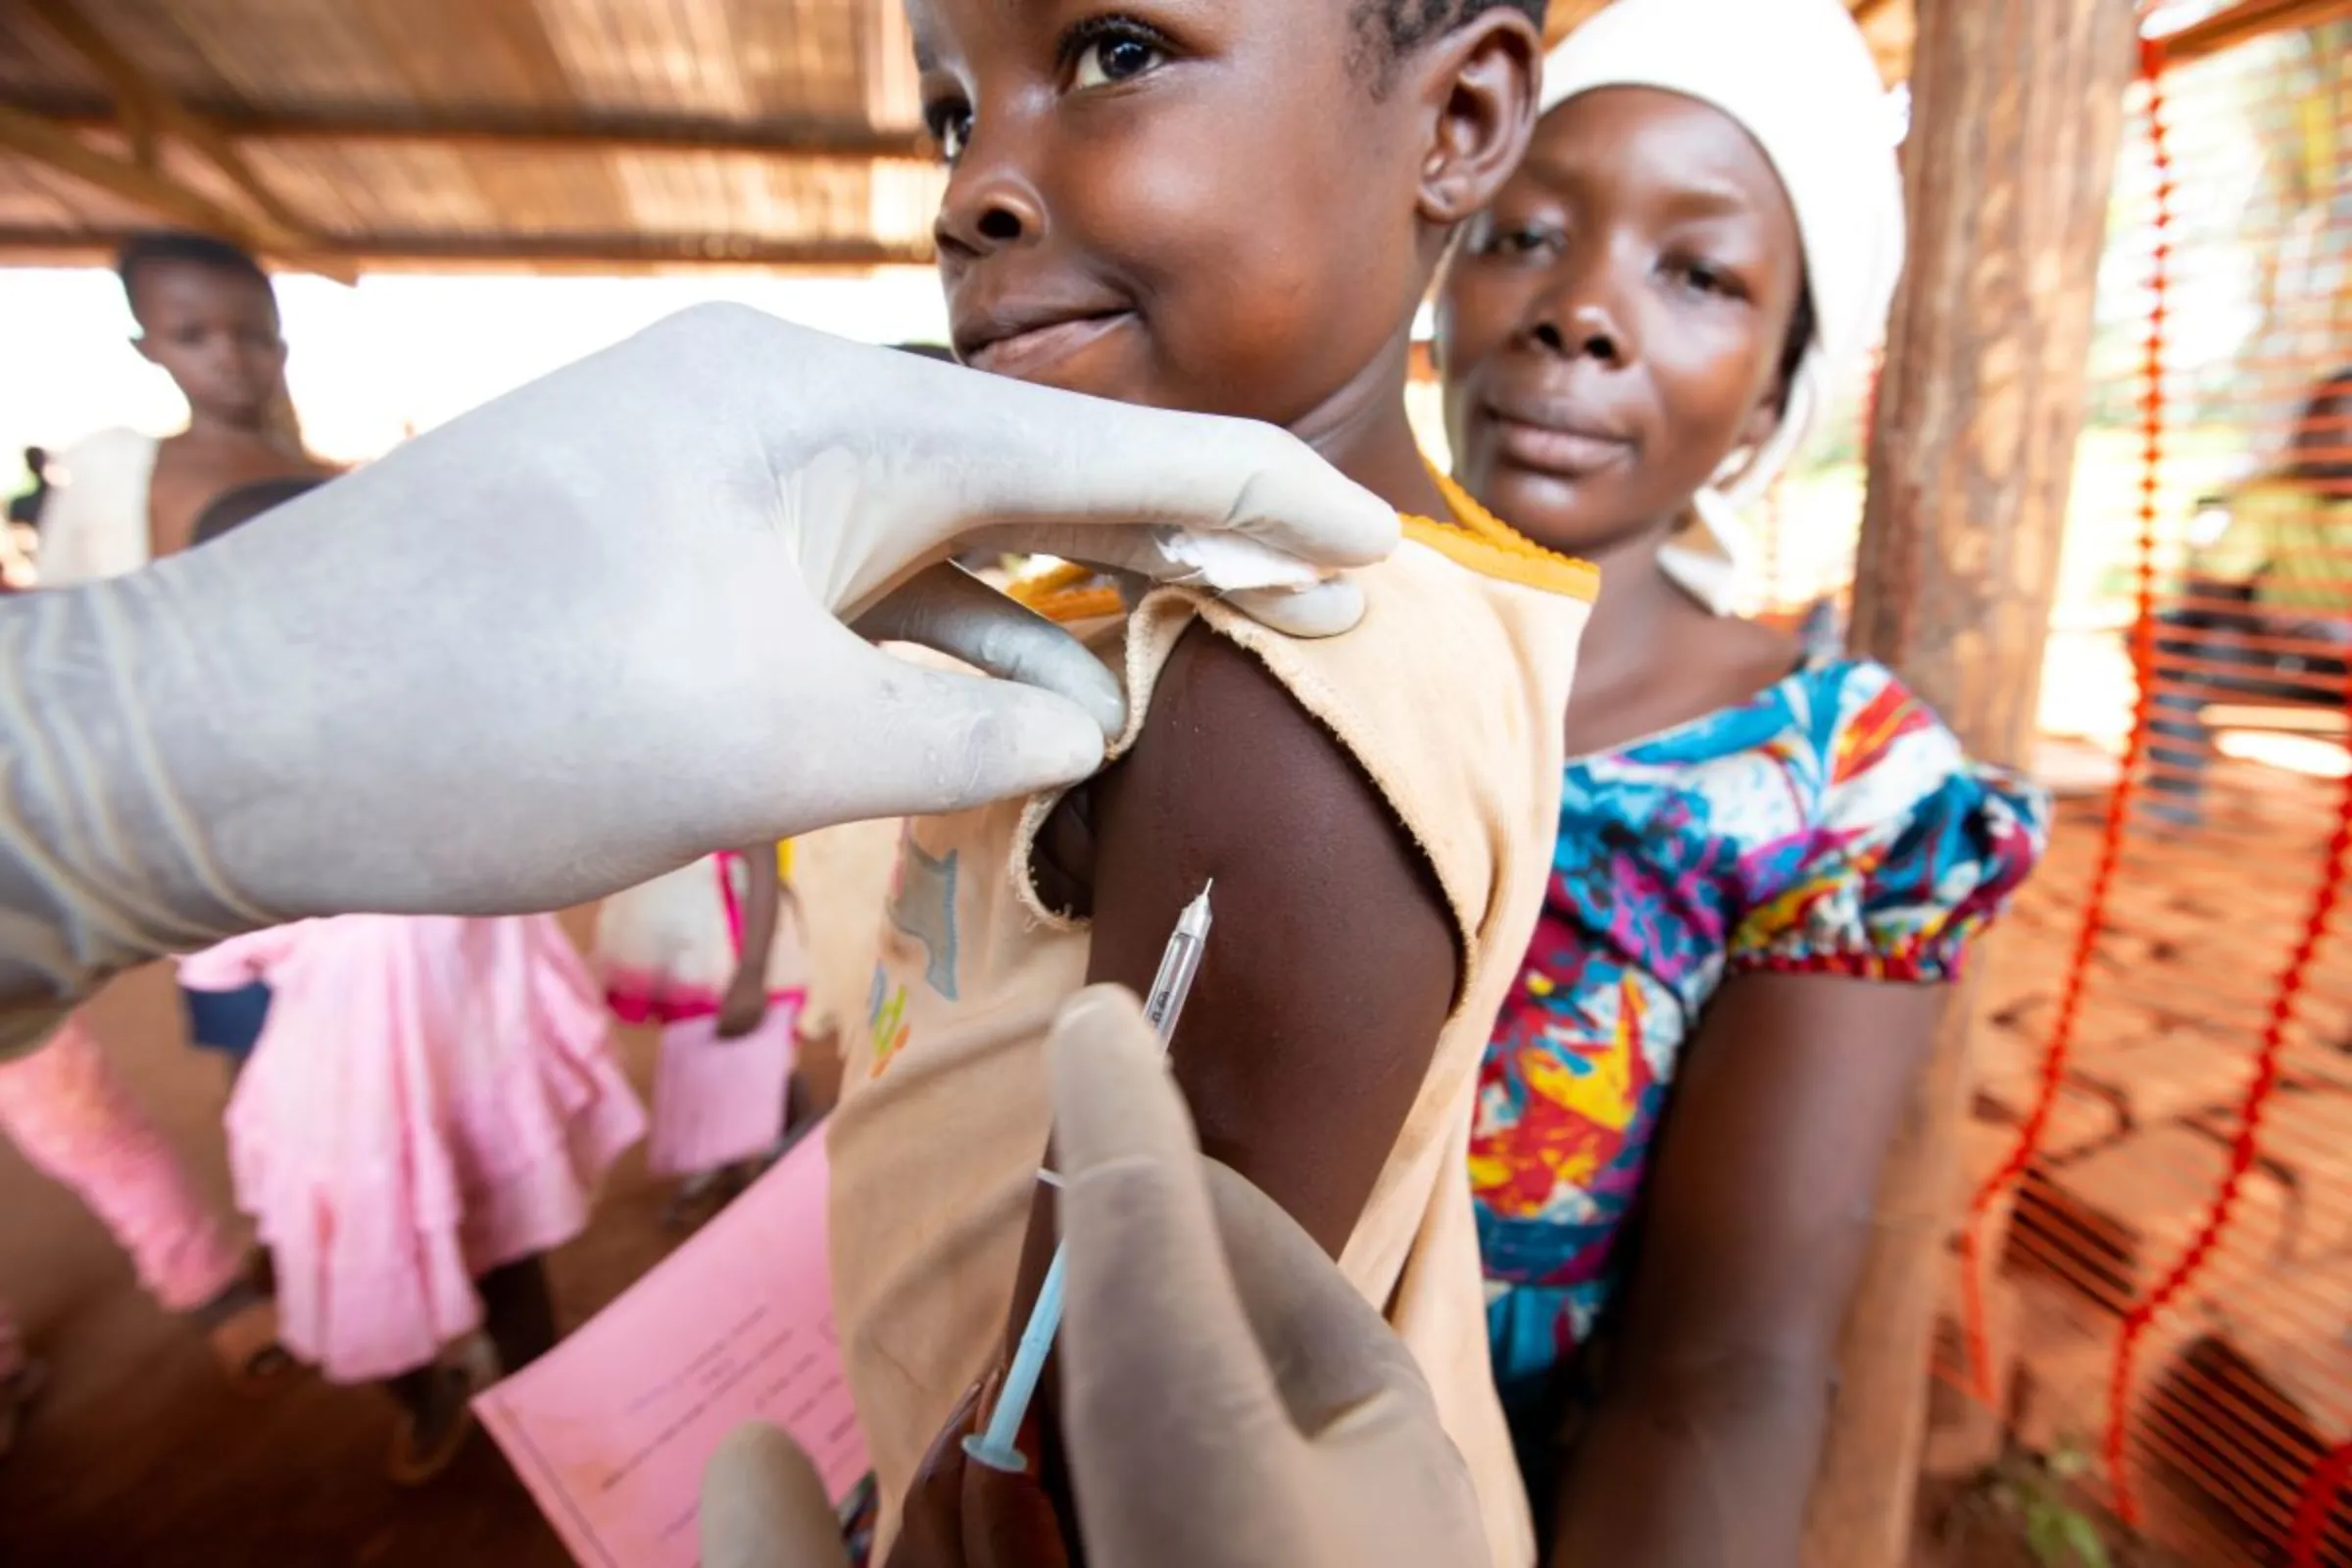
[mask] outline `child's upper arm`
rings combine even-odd
[[[1179,911],[1212,876],[1214,927],[1174,1047],[1174,1066],[1207,1152],[1253,1180],[1336,1256],[1348,1240],[1417,1096],[1457,988],[1458,938],[1428,861],[1357,761],[1249,652],[1196,624],[1169,656],[1139,741],[1121,764],[1094,785],[1091,981],[1112,980],[1147,993]]]

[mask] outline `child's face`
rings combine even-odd
[[[137,343],[143,357],[167,370],[196,413],[230,423],[252,423],[265,413],[284,371],[285,354],[273,299],[266,285],[227,269],[178,261],[150,262],[138,268],[132,306],[143,332]]]
[[[1734,120],[1697,101],[1651,89],[1610,88],[1579,95],[1539,122],[1527,159],[1490,210],[1472,222],[1441,291],[1438,347],[1457,473],[1469,490],[1509,521],[1551,548],[1595,555],[1673,518],[1732,452],[1767,439],[1776,421],[1782,357],[1804,278],[1799,228],[1770,161]]]
[[[1381,363],[1407,327],[1441,233],[1421,217],[1422,162],[1436,118],[1410,89],[1374,97],[1347,0],[909,0],[927,118],[955,167],[936,230],[957,354],[980,369],[1133,403],[1250,416],[1299,428]]]

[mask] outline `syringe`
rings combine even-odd
[[[1066,1244],[1057,1246],[984,1431],[962,1439],[963,1451],[974,1461],[1004,1473],[1023,1473],[1028,1464],[1015,1440],[1034,1395],[1062,1315],[1066,1254]],[[1165,1051],[1171,1041],[1199,968],[1211,921],[1209,898],[1213,878],[1181,913],[1145,1003],[1145,1015]]]

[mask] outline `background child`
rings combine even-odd
[[[189,426],[164,442],[123,428],[101,432],[42,464],[40,585],[67,587],[128,571],[189,544],[198,512],[223,492],[256,479],[297,474],[312,482],[326,470],[303,452],[284,400],[284,348],[270,280],[250,255],[225,242],[196,234],[163,233],[137,237],[123,247],[117,264],[146,357],[167,371],[189,404]],[[206,1328],[225,1368],[248,1387],[283,1368],[268,1295],[247,1273],[243,1250],[79,1019],[74,1019],[42,1052],[0,1067],[0,1124],[32,1163],[77,1193],[130,1253],[144,1286],[170,1309],[190,1313]],[[237,997],[191,999],[190,1024],[201,1044],[249,1048],[267,999],[249,991]]]
[[[808,960],[801,935],[800,907],[787,881],[791,845],[774,843],[707,858],[606,901],[599,912],[595,944],[610,1007],[623,1021],[658,1023],[662,1029],[647,1162],[656,1175],[688,1177],[680,1202],[715,1188],[724,1198],[740,1190],[782,1134],[798,1015],[807,996]]]
[[[1604,574],[1566,723],[1567,766],[1544,916],[1497,1024],[1482,1077],[1472,1153],[1495,1371],[1555,1563],[1793,1562],[1830,1399],[1838,1336],[1865,1251],[1880,1167],[1965,946],[2017,888],[2041,849],[2046,804],[2037,792],[1963,757],[1955,739],[1884,666],[1805,656],[1793,639],[1734,617],[1730,503],[1762,490],[1882,328],[1900,265],[1903,218],[1886,105],[1870,52],[1838,0],[1618,0],[1546,61],[1544,116],[1522,170],[1469,231],[1441,293],[1439,350],[1459,477],[1535,540],[1594,558]]]
[[[401,1410],[387,1469],[396,1483],[419,1484],[448,1465],[470,1429],[468,1396],[497,1375],[522,1367],[555,1343],[557,1323],[540,1255],[585,1228],[591,1192],[614,1159],[644,1133],[643,1111],[611,1054],[608,1023],[587,967],[553,915],[472,919],[360,915],[310,921],[235,939],[180,960],[182,985],[217,994],[263,982],[272,993],[260,1038],[226,1110],[230,1157],[239,1204],[254,1217],[274,1264],[282,1344],[339,1383],[382,1379]]]
[[[41,585],[68,586],[127,571],[186,547],[198,513],[218,496],[254,480],[290,475],[322,476],[330,470],[304,451],[284,392],[285,348],[270,279],[249,254],[225,241],[194,233],[165,232],[135,236],[120,252],[116,266],[140,333],[135,344],[142,356],[167,371],[189,406],[187,428],[161,441],[127,429],[101,431],[58,456],[66,481],[50,491],[41,514]]]
[[[540,1255],[582,1231],[595,1183],[644,1129],[643,1112],[610,1053],[607,1022],[587,969],[553,915],[484,919],[345,915],[238,938],[184,960],[182,973],[209,987],[265,978],[274,993],[267,1025],[227,1110],[227,1134],[239,1203],[254,1216],[274,1262],[282,1344],[339,1383],[382,1379],[401,1407],[388,1472],[405,1485],[428,1480],[453,1458],[468,1429],[466,1399],[489,1379],[526,1364],[554,1343],[557,1328]]]
[[[1279,637],[1183,595],[1148,600],[1124,627],[1132,720],[1117,766],[1069,799],[908,824],[870,1035],[855,1052],[832,1129],[835,1303],[855,1391],[903,1561],[951,1561],[978,1536],[1032,1546],[1052,1508],[960,1460],[982,1379],[1025,1315],[1054,1233],[1034,1175],[1048,1130],[1039,1044],[1054,1007],[1087,979],[1147,988],[1177,912],[1213,877],[1216,925],[1172,1058],[1207,1148],[1298,1217],[1424,1360],[1451,1434],[1480,1480],[1497,1562],[1533,1553],[1519,1488],[1479,1350],[1479,1290],[1463,1159],[1477,1054],[1542,899],[1540,869],[1513,849],[1547,833],[1557,808],[1559,720],[1590,576],[1448,500],[1415,449],[1403,398],[1413,314],[1455,224],[1481,208],[1516,161],[1532,114],[1540,5],[1207,2],[1121,17],[966,0],[919,0],[910,7],[928,121],[954,168],[936,227],[956,350],[972,368],[1126,401],[1240,416],[1284,425],[1406,514],[1415,543],[1358,579],[1370,609],[1352,634],[1318,644]],[[1058,1485],[1051,1385],[1034,1406],[1049,1497]]]

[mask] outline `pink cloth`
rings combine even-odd
[[[314,921],[237,939],[181,962],[181,981],[200,990],[267,980],[274,994],[269,1021],[227,1111],[230,1152],[239,1203],[255,1216],[275,1259],[282,1344],[338,1382],[377,1379],[419,1366],[481,1321],[473,1281],[492,1268],[559,1246],[584,1229],[592,1188],[616,1156],[645,1132],[644,1112],[613,1061],[599,995],[584,963],[552,915],[483,919],[365,915]]]
[[[205,1197],[175,1150],[116,1071],[76,1013],[38,1052],[0,1065],[0,1128],[31,1165],[74,1192],[129,1253],[141,1283],[168,1310],[186,1311],[201,1306],[231,1285],[244,1259],[228,1217]]]
[[[797,991],[771,1000],[759,1027],[737,1039],[718,1039],[714,1015],[670,1022],[662,1032],[655,1086],[653,1120],[648,1142],[648,1167],[659,1176],[683,1176],[715,1169],[760,1153],[775,1145],[784,1124],[786,1086],[793,1063],[796,1026],[806,994]]]

